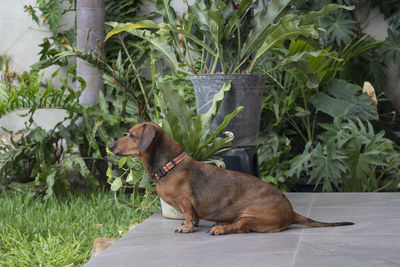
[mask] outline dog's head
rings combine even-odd
[[[142,152],[144,152],[152,143],[156,136],[156,134],[160,127],[156,124],[152,122],[147,122],[136,125],[132,128],[127,135],[119,139],[114,143],[109,146],[110,151],[117,155],[124,156],[140,156]]]

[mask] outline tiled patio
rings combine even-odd
[[[212,222],[200,221],[200,226],[195,233],[189,234],[174,233],[175,228],[180,225],[181,221],[164,219],[159,213],[154,215],[128,233],[122,238],[95,258],[87,263],[86,267],[115,266],[270,266],[274,267],[307,266],[327,267],[332,266],[348,267],[364,266],[400,266],[400,193],[288,193],[287,195],[297,212],[320,221],[351,221],[356,223],[352,226],[325,228],[311,228],[294,225],[286,231],[279,233],[263,233],[235,234],[220,236],[211,236],[206,233]]]

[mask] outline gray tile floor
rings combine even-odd
[[[352,226],[325,228],[311,228],[294,225],[284,232],[276,233],[263,233],[235,234],[220,236],[211,236],[206,233],[212,222],[201,221],[197,232],[189,234],[179,234],[173,232],[182,221],[165,219],[158,213],[139,225],[95,258],[87,263],[85,267],[118,266],[270,266],[274,267],[311,266],[325,267],[334,266],[347,267],[360,266],[365,267],[400,266],[400,193],[287,193],[288,197],[297,212],[320,221],[351,221],[356,223]]]

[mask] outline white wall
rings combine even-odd
[[[1,0],[0,17],[0,34],[1,38],[0,45],[0,53],[8,52],[9,58],[13,59],[14,70],[20,73],[24,71],[29,70],[29,66],[38,61],[40,57],[38,54],[40,50],[39,44],[42,38],[50,36],[49,33],[39,29],[35,23],[24,10],[24,5],[35,5],[35,0]]]
[[[38,46],[42,41],[42,39],[51,36],[46,27],[39,28],[37,24],[33,21],[27,12],[24,12],[24,6],[29,5],[36,6],[36,0],[1,0],[0,15],[0,54],[7,52],[11,65],[11,69],[19,73],[29,71],[29,67],[33,64],[39,61],[40,56],[39,53],[42,48]],[[39,125],[49,130],[56,123],[65,116],[65,112],[61,110],[55,110],[42,110],[38,111],[35,117],[35,125]],[[25,119],[20,118],[16,113],[12,113],[0,119],[0,126],[15,131],[24,127],[24,123]],[[51,68],[46,73],[48,77],[56,68]],[[0,128],[0,134],[4,133]]]

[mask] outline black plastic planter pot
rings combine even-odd
[[[247,173],[257,177],[259,177],[258,162],[257,151],[257,147],[252,146],[250,147],[243,147],[233,148],[222,152],[217,155],[222,158],[225,164],[227,169]]]
[[[234,139],[232,145],[236,147],[218,154],[224,161],[227,169],[239,171],[258,176],[257,152],[256,148],[257,144],[262,102],[262,98],[265,80],[263,75],[217,75],[192,75],[190,78],[194,86],[196,101],[196,105],[198,113],[206,113],[211,107],[214,94],[220,91],[225,82],[231,81],[231,88],[225,97],[213,122],[212,128],[215,130],[217,126],[223,122],[225,116],[233,112],[237,106],[243,106],[243,109],[229,124],[224,130],[231,131],[234,135]]]
[[[211,108],[213,97],[222,87],[225,82],[231,81],[231,88],[225,97],[214,120],[212,129],[215,130],[218,125],[222,123],[225,116],[234,111],[237,106],[243,106],[244,108],[229,124],[226,128],[227,131],[231,131],[234,135],[233,146],[241,147],[256,146],[258,137],[259,126],[262,103],[262,98],[265,80],[264,75],[251,75],[247,74],[227,75],[212,74],[210,75],[192,75],[190,78],[194,86],[196,101],[196,105],[198,113],[205,113]]]

